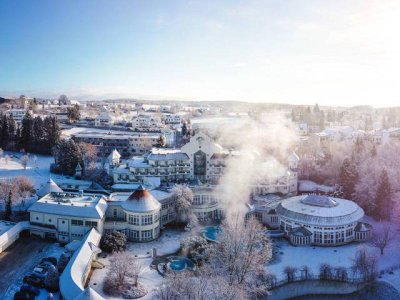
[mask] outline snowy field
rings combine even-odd
[[[56,181],[65,177],[50,173],[50,164],[54,162],[54,160],[52,156],[37,155],[30,154],[26,171],[24,169],[20,162],[21,153],[13,152],[5,152],[4,155],[8,155],[13,157],[7,162],[4,157],[0,159],[0,180],[4,179],[13,178],[19,176],[25,176],[29,178],[37,189],[43,184],[47,182],[50,176]],[[34,159],[35,155],[37,158],[37,160]]]
[[[291,245],[285,240],[280,240],[275,242],[276,248],[273,250],[280,253],[274,261],[266,267],[269,271],[277,276],[278,280],[284,279],[283,269],[287,266],[299,268],[305,265],[311,268],[314,275],[319,274],[319,268],[322,263],[327,263],[334,267],[344,267],[348,268],[352,265],[352,261],[359,246],[365,246],[369,252],[374,254],[378,259],[378,271],[388,271],[391,267],[400,265],[400,224],[396,223],[391,226],[397,234],[394,241],[386,248],[383,255],[380,254],[380,250],[371,246],[366,243],[353,243],[346,245],[334,247],[301,246],[297,247]],[[389,282],[400,291],[400,269],[393,274],[386,273],[382,276],[382,280]],[[375,221],[369,218],[364,220],[374,226],[377,226]]]
[[[145,300],[152,299],[153,295],[153,289],[160,285],[163,278],[157,271],[150,268],[150,265],[153,259],[151,257],[151,251],[153,247],[157,248],[157,255],[165,255],[174,253],[179,250],[180,245],[180,241],[191,233],[178,230],[166,229],[160,238],[154,241],[146,243],[129,243],[127,251],[131,252],[138,256],[143,266],[143,270],[138,281],[145,286],[148,291],[147,296],[140,298]],[[109,262],[109,257],[105,258],[98,259],[107,266],[103,269],[98,269],[94,271],[90,280],[89,284],[94,290],[107,299],[115,300],[119,300],[123,298],[110,297],[105,295],[103,291],[103,281],[107,274]]]

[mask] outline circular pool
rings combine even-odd
[[[192,269],[195,267],[194,266],[193,262],[189,259],[185,257],[177,256],[170,256],[172,257],[168,257],[169,262],[167,263],[168,268],[174,271],[181,271],[187,269]]]
[[[218,237],[218,235],[221,231],[221,230],[220,226],[206,226],[204,230],[203,235],[206,240],[216,242]]]

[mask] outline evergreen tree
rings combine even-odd
[[[355,164],[351,162],[347,157],[343,162],[340,168],[339,175],[339,184],[341,185],[344,197],[347,199],[352,199],[352,194],[353,196],[355,186],[358,180],[358,174],[357,169]]]
[[[47,153],[47,151],[46,147],[43,142],[44,138],[44,125],[43,120],[39,117],[37,117],[33,119],[32,138],[31,152],[32,151],[38,153]]]
[[[184,122],[182,126],[182,130],[181,133],[182,131],[182,136],[185,137],[186,136],[188,132],[186,122]]]
[[[319,103],[316,103],[313,109],[313,112],[316,114],[320,112],[320,110],[318,104]]]
[[[30,151],[31,146],[33,141],[32,137],[33,125],[33,120],[32,116],[29,111],[25,114],[25,115],[22,121],[21,135],[20,138],[19,146],[26,151]]]
[[[59,127],[58,123],[55,117],[46,117],[44,120],[44,143],[48,152],[48,154],[50,154],[52,150],[60,140],[61,131]]]
[[[6,220],[10,221],[12,216],[12,192],[10,189],[9,194],[6,203],[4,216],[5,220]]]
[[[67,109],[68,114],[68,118],[70,122],[79,120],[80,118],[80,109],[78,103]]]
[[[381,173],[378,185],[375,202],[376,202],[377,206],[376,215],[380,220],[390,220],[391,208],[391,187],[387,171],[384,168]]]
[[[55,160],[61,171],[66,174],[72,175],[75,173],[75,169],[78,163],[82,163],[80,164],[83,165],[83,160],[81,151],[77,144],[72,140],[61,140],[55,148]]]
[[[323,111],[320,111],[319,127],[321,131],[325,129],[325,115]]]
[[[374,143],[371,149],[371,155],[372,157],[376,157],[377,156],[377,152],[375,144]]]

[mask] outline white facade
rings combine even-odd
[[[180,124],[182,123],[182,119],[180,115],[176,114],[169,114],[171,115],[166,115],[165,119],[165,123],[168,124]]]
[[[109,114],[105,112],[106,113],[102,113],[95,118],[95,126],[100,127],[108,127],[113,125],[114,123],[113,119]]]

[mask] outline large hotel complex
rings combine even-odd
[[[191,209],[200,222],[221,219],[225,213],[220,198],[225,189],[218,182],[228,164],[227,159],[235,155],[246,155],[248,154],[225,150],[205,134],[199,133],[180,149],[153,149],[139,157],[134,157],[123,161],[117,150],[112,151],[108,158],[108,171],[113,178],[114,184],[111,191],[96,190],[96,184],[84,190],[62,190],[52,179],[37,192],[41,198],[29,208],[31,225],[35,225],[30,234],[54,238],[64,243],[81,238],[94,226],[100,233],[117,230],[125,233],[129,240],[142,242],[157,239],[163,227],[167,224],[177,220],[174,189],[176,183],[187,185],[192,191]],[[248,200],[248,215],[253,215],[265,225],[281,236],[286,236],[293,245],[338,245],[367,239],[370,231],[370,225],[360,222],[364,214],[363,210],[352,201],[314,194],[297,196],[297,168],[299,157],[294,153],[287,158],[287,169],[281,174],[270,175],[271,180],[254,182],[251,186],[252,193]]]

